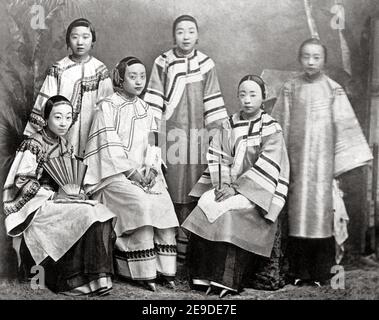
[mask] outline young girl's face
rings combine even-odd
[[[240,107],[243,112],[248,116],[252,116],[258,113],[262,104],[263,100],[262,93],[260,86],[256,82],[248,80],[241,83],[239,87],[238,93],[238,97],[240,102]]]
[[[70,47],[72,50],[74,56],[80,58],[84,58],[88,56],[90,51],[92,47],[92,34],[89,27],[82,26],[78,26],[73,28],[70,34]]]
[[[198,33],[197,28],[195,23],[191,21],[182,21],[177,24],[175,31],[175,40],[177,47],[183,54],[187,54],[191,53],[195,46],[198,39]]]
[[[68,131],[71,125],[72,121],[72,108],[70,105],[66,104],[56,104],[58,105],[54,105],[47,120],[47,124],[48,130],[57,136],[64,136]]]
[[[125,70],[124,80],[122,86],[126,94],[133,97],[141,94],[145,86],[146,82],[146,71],[144,65],[140,64],[141,63],[137,63],[130,66],[127,66]]]
[[[325,61],[325,57],[324,50],[322,46],[317,44],[308,44],[303,47],[301,54],[300,61],[302,65],[304,72],[310,76],[318,73],[323,69]]]

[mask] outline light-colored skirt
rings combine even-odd
[[[277,228],[277,222],[273,223],[268,221],[260,214],[255,205],[251,209],[229,210],[216,219],[213,223],[209,222],[206,216],[200,207],[196,206],[195,208],[184,222],[182,227],[199,236],[210,241],[219,241],[233,244],[247,251],[266,257],[270,257],[274,242]]]
[[[37,265],[41,263],[45,258],[49,256],[55,261],[59,260],[84,234],[93,223],[98,222],[104,222],[117,217],[108,208],[96,201],[76,201],[64,200],[57,203],[53,200],[49,200],[44,203],[36,213],[32,221],[26,229],[23,234],[26,244],[33,258]]]
[[[173,204],[167,190],[161,181],[157,182],[151,191],[160,194],[147,193],[140,187],[135,185],[122,174],[118,174],[105,180],[92,193],[94,199],[98,200],[109,208],[113,212],[117,215],[118,219],[115,228],[117,236],[122,236],[123,233],[145,226],[151,226],[160,229],[165,229],[179,226]]]

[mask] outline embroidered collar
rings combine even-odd
[[[45,130],[46,129],[42,129],[41,132],[42,137],[44,141],[45,142],[50,145],[59,144],[60,142],[60,137],[53,138],[49,136]]]
[[[182,58],[193,59],[197,54],[197,50],[195,49],[192,50],[192,52],[186,55],[183,54],[178,51],[177,48],[173,48],[173,54],[174,54],[176,58]]]

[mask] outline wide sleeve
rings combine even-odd
[[[221,175],[221,183],[230,184],[232,180],[231,175],[231,166],[233,162],[232,151],[232,143],[231,139],[232,131],[229,121],[225,121],[221,124],[221,128],[215,129],[212,130],[214,134],[206,155],[208,165],[207,167],[197,182],[190,191],[189,196],[196,197],[200,197],[207,191],[213,187],[217,187]]]
[[[150,105],[152,113],[156,118],[161,119],[164,111],[165,111],[165,84],[167,80],[166,60],[164,56],[160,55],[154,62],[151,72],[149,81],[146,92],[144,97],[144,101]]]
[[[263,138],[262,143],[262,147],[258,158],[252,167],[239,177],[233,184],[238,192],[257,205],[264,211],[266,219],[275,222],[285,203],[288,191],[289,179],[289,171],[290,169],[288,157],[282,132],[279,131]]]
[[[41,144],[31,137],[23,142],[18,150],[4,185],[3,194],[3,206],[6,217],[5,222],[7,232],[11,236],[16,236],[24,230],[18,228],[29,216],[43,205],[43,203],[53,197],[54,191],[42,188],[38,180],[42,172],[43,154]]]
[[[291,83],[286,83],[281,89],[277,100],[272,110],[271,116],[279,123],[282,128],[284,138],[286,143],[288,143],[288,139],[290,124],[290,114],[291,96],[292,98],[291,89]]]
[[[105,98],[113,94],[114,92],[111,78],[108,70],[105,65],[104,65],[100,73],[99,80],[99,85],[97,93],[97,102],[96,100],[97,105],[100,105]]]
[[[334,91],[333,112],[335,136],[336,136],[335,143],[335,171],[334,175],[337,177],[342,174],[355,168],[366,165],[373,159],[371,151],[366,139],[362,131],[361,127],[352,107],[345,92],[341,87],[337,87]]]
[[[48,69],[47,75],[40,90],[38,94],[27,124],[24,131],[24,135],[29,136],[38,131],[41,130],[44,124],[43,109],[46,102],[50,97],[58,94],[58,76],[59,70],[58,66],[54,65]]]
[[[203,100],[204,106],[204,119],[205,127],[206,125],[209,129],[209,125],[216,122],[219,125],[224,120],[228,117],[223,98],[221,92],[216,70],[214,64],[212,60],[206,63],[211,63],[208,71],[204,75],[204,96]]]
[[[228,122],[225,122],[222,127],[213,138],[208,149],[207,156],[208,168],[213,187],[216,187],[219,183],[220,177],[222,185],[223,183],[229,184],[232,182],[231,173],[231,166],[233,162],[232,151],[232,145],[231,138],[232,130]]]
[[[123,144],[117,132],[114,120],[113,111],[114,109],[111,103],[105,99],[96,112],[92,124],[86,147],[86,153],[84,157],[84,162],[87,166],[87,170],[84,182],[85,185],[94,185],[98,183],[102,180],[111,176],[133,169],[137,169],[140,165],[129,159]]]

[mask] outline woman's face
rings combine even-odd
[[[323,69],[325,61],[325,57],[324,50],[322,46],[317,44],[308,44],[303,47],[301,54],[300,61],[302,65],[304,72],[310,76],[318,73]]]
[[[146,82],[146,71],[144,65],[140,64],[141,63],[137,63],[130,66],[127,66],[125,70],[124,80],[122,85],[123,89],[127,95],[132,96],[137,96],[141,94],[145,86]]]
[[[260,86],[255,82],[251,80],[247,80],[243,82],[239,85],[238,96],[241,110],[248,116],[252,116],[258,113],[262,104],[263,100],[262,93]]]
[[[47,129],[51,132],[56,136],[64,136],[68,131],[71,125],[72,121],[72,107],[66,103],[54,105],[51,111],[47,120]]]
[[[192,52],[195,46],[198,39],[198,33],[197,28],[195,23],[191,21],[182,21],[177,24],[177,25],[175,29],[175,40],[177,47],[181,52],[182,53],[186,55]]]
[[[70,47],[72,50],[74,56],[80,58],[84,58],[88,56],[90,51],[92,47],[92,34],[89,27],[82,26],[78,26],[73,28],[70,34]]]

